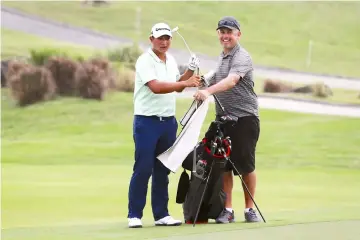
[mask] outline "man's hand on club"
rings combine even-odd
[[[188,69],[193,70],[191,71],[195,71],[199,66],[199,63],[200,61],[195,54],[192,54],[192,55],[189,60],[188,67]]]
[[[191,76],[188,80],[184,81],[186,87],[196,87],[200,86],[201,82],[200,76],[196,75],[192,75],[194,76]]]
[[[203,90],[199,90],[193,95],[196,100],[200,100],[203,101],[209,97],[210,95],[210,93],[205,89]]]
[[[201,82],[199,87],[202,88],[207,86],[207,84],[205,80],[204,76],[200,76]]]

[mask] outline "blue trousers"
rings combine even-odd
[[[168,209],[168,202],[169,198],[168,193],[168,185],[169,181],[168,176],[170,172],[156,157],[156,156],[165,151],[175,143],[178,125],[175,117],[171,117],[160,120],[158,117],[137,116],[134,117],[133,128],[133,136],[135,144],[135,162],[133,168],[133,172],[130,183],[129,189],[128,218],[142,218],[145,205],[149,179],[152,176],[151,200],[153,216],[155,221],[167,216],[169,216]]]

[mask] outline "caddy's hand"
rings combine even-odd
[[[194,98],[197,100],[199,100],[203,101],[209,97],[210,95],[210,93],[206,90],[199,90],[194,94]]]
[[[190,58],[189,60],[188,67],[190,70],[194,71],[199,67],[199,63],[200,61],[194,53]]]
[[[196,87],[200,86],[201,80],[200,81],[200,76],[196,75],[191,76],[188,80],[185,81],[185,86],[188,87]]]

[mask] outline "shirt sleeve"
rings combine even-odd
[[[148,61],[148,59],[143,57],[137,60],[135,68],[136,68],[136,72],[138,75],[141,81],[141,83],[145,85],[147,83],[152,80],[157,79],[157,76],[155,71],[155,67],[151,61]]]
[[[253,65],[252,60],[249,54],[238,54],[236,55],[235,55],[232,61],[231,67],[229,73],[234,73],[240,76],[245,76],[248,72],[253,70]]]

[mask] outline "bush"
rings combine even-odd
[[[284,93],[291,92],[293,88],[292,87],[292,86],[283,82],[275,80],[267,79],[264,82],[263,91],[269,93]]]
[[[67,50],[59,48],[44,48],[42,49],[31,49],[30,52],[30,58],[32,63],[36,65],[41,66],[46,65],[47,61],[52,57],[60,57],[67,58],[82,62],[85,61],[85,57],[81,55],[77,55],[73,53],[69,50]]]
[[[10,60],[8,63],[7,70],[5,75],[8,80],[11,76],[18,74],[21,70],[21,69],[31,66],[27,63],[22,61],[14,60]]]
[[[313,92],[313,89],[311,85],[306,85],[304,86],[295,88],[291,91],[294,93],[296,93],[309,94]]]
[[[109,51],[107,56],[110,61],[121,62],[129,63],[130,65],[134,65],[136,62],[138,58],[143,52],[138,46],[138,45],[133,44],[133,45],[115,49]]]
[[[7,87],[7,72],[8,70],[9,60],[2,60],[1,63],[1,88],[3,88]]]
[[[26,106],[37,102],[49,100],[55,97],[56,93],[56,86],[53,78],[49,70],[43,67],[34,66],[30,65],[23,65],[19,71],[10,75],[9,76],[9,85],[12,97],[13,97],[19,106]]]
[[[332,91],[331,90],[328,86],[323,83],[317,83],[313,85],[312,86],[313,92],[313,96],[317,97],[324,98],[328,97],[329,95],[333,95]]]
[[[134,91],[135,73],[133,70],[125,67],[123,67],[119,69],[119,74],[116,83],[116,89],[119,91],[128,92],[132,92]]]
[[[58,94],[64,96],[74,96],[76,87],[75,86],[75,73],[80,64],[80,63],[77,62],[66,57],[59,57],[57,56],[53,57],[53,56],[48,59],[46,64],[45,66],[49,69],[52,74],[57,86]]]
[[[131,63],[125,62],[124,64],[123,62],[123,66],[134,71],[136,70],[135,64],[137,63]]]
[[[105,71],[98,66],[90,62],[85,62],[78,67],[75,74],[76,84],[76,90],[78,95],[84,98],[89,99],[93,99],[102,100],[104,97],[107,88],[108,80],[107,76]]]
[[[113,90],[120,91],[130,92],[134,90],[134,82],[135,74],[134,70],[128,67],[130,63],[120,62],[110,62],[105,59],[97,58],[98,59],[94,59],[90,60],[91,63],[101,67],[102,69],[106,70],[106,76],[109,89]]]
[[[99,57],[91,59],[90,58],[89,62],[94,65],[97,66],[104,71],[106,80],[105,78],[104,80],[108,83],[106,84],[111,88],[115,88],[116,86],[116,81],[117,75],[112,63],[107,59],[102,57]]]

